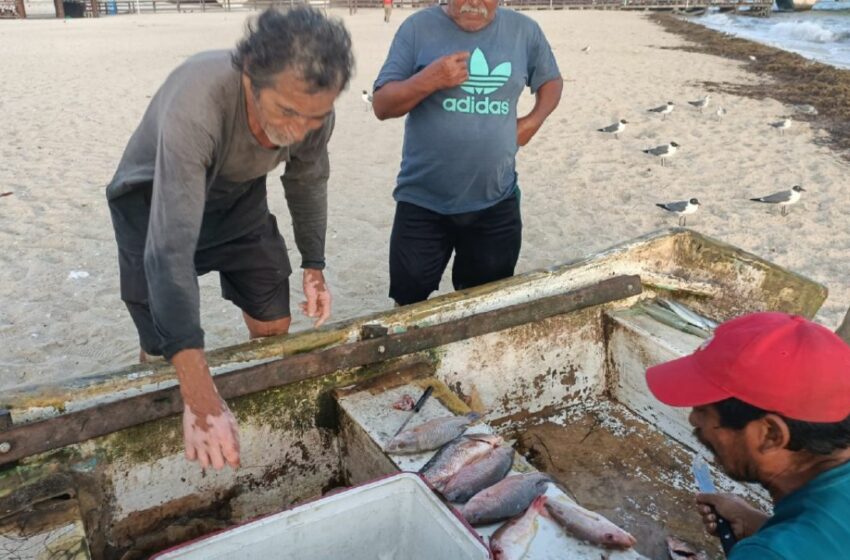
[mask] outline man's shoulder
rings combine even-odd
[[[502,18],[504,22],[513,27],[519,27],[523,29],[534,30],[539,29],[539,24],[533,19],[527,15],[518,11],[507,8],[500,7],[498,9],[498,17]]]
[[[401,24],[399,28],[399,33],[403,30],[409,30],[423,26],[429,27],[440,24],[443,17],[442,11],[443,9],[441,5],[435,5],[429,7],[417,10],[405,19]]]
[[[214,50],[200,52],[189,57],[174,70],[169,78],[198,85],[212,85],[223,81],[231,82],[239,73],[232,63],[232,52],[227,50]]]
[[[230,51],[218,50],[198,53],[189,57],[170,74],[157,94],[162,104],[169,109],[167,113],[171,119],[180,114],[188,120],[202,119],[206,121],[218,121],[222,114],[230,112],[239,93],[240,87],[240,73],[232,64]]]

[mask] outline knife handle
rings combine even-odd
[[[433,386],[429,385],[418,401],[416,403],[413,409],[413,411],[418,413],[429,397],[433,391]]]
[[[717,532],[718,536],[719,536],[724,553],[728,556],[730,553],[737,540],[732,529],[731,525],[728,520],[718,515],[716,509],[711,505],[712,512],[716,516]]]

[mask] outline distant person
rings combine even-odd
[[[283,13],[270,8],[261,14],[234,51],[209,51],[192,56],[171,73],[150,102],[140,124],[131,137],[114,176],[106,191],[118,246],[121,294],[138,331],[142,362],[150,356],[163,356],[175,366],[184,403],[183,424],[187,458],[218,468],[240,462],[236,421],[212,381],[204,351],[204,332],[201,327],[198,276],[218,270],[223,297],[240,307],[251,338],[287,333],[290,325],[289,277],[291,269],[286,246],[267,204],[266,175],[285,161],[282,180],[303,270],[304,310],[320,326],[331,314],[331,296],[323,276],[329,166],[327,147],[334,125],[334,102],[350,80],[353,63],[350,35],[341,23],[328,20],[318,10],[298,6]]]
[[[383,0],[384,14],[384,22],[389,24],[393,6],[393,0]]]
[[[698,510],[709,533],[717,533],[717,514],[728,520],[738,541],[732,549],[728,560],[811,560],[847,558],[850,545],[850,347],[831,331],[801,317],[778,313],[755,313],[726,322],[692,355],[650,368],[645,375],[650,391],[665,405],[693,408],[689,417],[697,438],[714,454],[719,467],[734,480],[762,485],[770,494],[774,505],[772,515],[755,508],[733,494],[698,494]]]
[[[399,305],[423,301],[438,288],[443,273],[454,252],[452,278],[455,289],[462,289],[512,276],[521,248],[522,225],[515,160],[518,147],[526,145],[559,103],[563,84],[555,58],[539,25],[523,14],[497,8],[498,0],[450,0],[446,6],[433,6],[414,13],[401,24],[374,86],[373,109],[380,120],[406,116],[401,168],[393,195],[397,203],[390,243],[390,297]],[[517,101],[527,85],[537,98],[533,111],[517,118]]]

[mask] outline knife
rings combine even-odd
[[[716,489],[711,476],[708,465],[700,455],[696,455],[693,460],[692,469],[697,486],[702,493],[716,493]],[[718,515],[716,510],[713,506],[709,506],[716,517],[717,531],[724,553],[728,556],[736,542],[736,538],[728,520]]]
[[[404,421],[398,429],[393,436],[394,439],[405,427],[415,414],[419,412],[433,391],[433,386],[428,386],[425,390],[422,395],[416,403]]]

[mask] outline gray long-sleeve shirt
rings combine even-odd
[[[327,183],[329,172],[327,145],[335,121],[331,114],[322,127],[308,134],[302,142],[275,150],[261,146],[249,129],[241,73],[231,65],[230,51],[210,51],[191,57],[171,73],[154,97],[126,148],[116,172],[106,190],[113,217],[117,242],[123,250],[144,255],[144,270],[147,280],[147,298],[157,331],[163,339],[163,350],[167,358],[185,348],[203,348],[203,331],[200,325],[199,292],[194,261],[195,252],[236,239],[263,224],[269,211],[264,189],[256,181],[285,161],[282,180],[303,268],[324,268],[324,250],[327,216]]]

